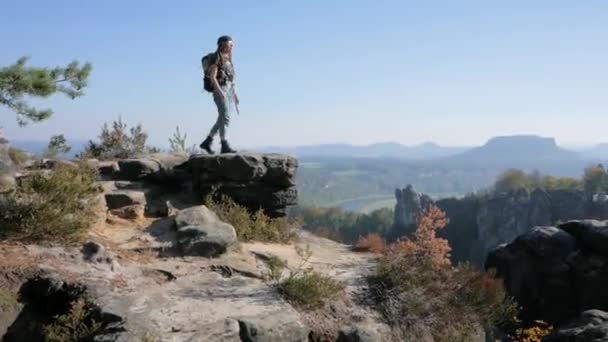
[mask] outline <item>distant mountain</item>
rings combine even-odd
[[[361,146],[346,144],[330,144],[310,145],[290,147],[271,146],[255,149],[261,152],[288,153],[298,157],[370,157],[418,159],[427,159],[443,157],[454,155],[465,151],[471,147],[443,147],[431,142],[424,143],[418,145],[408,146],[393,142],[384,142]]]
[[[511,136],[503,136],[491,138],[482,146],[474,148],[446,159],[452,161],[472,162],[477,163],[513,165],[513,166],[534,164],[572,162],[582,160],[581,155],[576,152],[564,149],[558,146],[554,138],[531,135],[515,135]]]
[[[591,148],[580,150],[579,153],[584,157],[589,159],[600,160],[608,160],[608,143],[601,143]]]

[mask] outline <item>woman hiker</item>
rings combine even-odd
[[[234,76],[235,74],[232,59],[233,39],[228,36],[220,36],[217,41],[217,50],[203,57],[202,61],[205,81],[205,90],[213,93],[213,98],[218,110],[218,117],[216,122],[210,131],[206,139],[200,144],[200,148],[211,154],[215,154],[211,147],[214,136],[219,132],[221,143],[221,153],[235,153],[236,151],[231,148],[226,139],[226,128],[229,123],[230,115],[232,108],[236,108],[238,114],[238,108],[239,100],[236,91]]]

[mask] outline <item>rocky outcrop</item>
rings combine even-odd
[[[551,212],[551,203],[549,195],[544,191],[538,189],[530,192],[524,190],[505,194],[499,194],[482,201],[476,214],[478,240],[482,242],[482,253],[486,254],[501,243],[512,241],[515,237],[524,233],[531,228],[529,227],[551,225],[553,222]]]
[[[608,313],[598,310],[589,310],[584,312],[577,318],[571,322],[557,329],[554,333],[544,339],[547,342],[604,342],[608,341]]]
[[[68,312],[70,302],[83,299],[96,322],[101,322],[102,328],[96,334],[95,341],[127,342],[148,340],[157,341],[192,342],[196,341],[225,342],[257,341],[264,342],[307,342],[317,324],[323,324],[323,330],[334,323],[336,332],[332,341],[389,341],[390,329],[380,320],[380,315],[361,303],[366,293],[362,287],[366,284],[365,278],[375,269],[373,255],[353,252],[346,246],[301,232],[299,247],[309,246],[313,254],[306,266],[331,276],[345,284],[345,304],[335,299],[328,310],[329,314],[322,315],[318,312],[300,312],[283,299],[272,284],[265,281],[263,274],[269,270],[260,255],[273,255],[285,261],[290,269],[298,267],[302,261],[292,246],[263,243],[244,243],[239,250],[232,250],[214,259],[195,257],[156,257],[149,253],[150,239],[157,238],[177,243],[171,236],[174,227],[167,225],[162,227],[156,226],[143,229],[132,225],[110,231],[106,230],[105,242],[89,241],[81,248],[25,246],[0,246],[0,287],[4,279],[15,281],[20,293],[20,309],[9,317],[7,328],[0,325],[0,338],[4,341],[40,341],[41,325],[52,323],[56,316]],[[179,217],[180,224],[192,223],[200,218],[200,209]],[[13,271],[32,268],[37,271],[21,276]]]
[[[295,177],[298,164],[296,159],[287,155],[271,154],[240,153],[240,154],[206,155],[197,155],[190,158],[188,166],[193,178],[193,189],[200,198],[204,197],[211,193],[213,188],[217,188],[217,194],[227,195],[237,202],[253,211],[263,209],[266,214],[272,217],[285,216],[286,207],[297,204],[297,198],[298,192],[296,188]]]
[[[485,267],[496,269],[498,276],[504,279],[507,290],[524,309],[525,319],[542,319],[555,324],[563,324],[573,319],[583,312],[590,309],[608,310],[608,294],[605,290],[608,286],[608,221],[580,220],[565,223],[556,227],[536,227],[517,238],[511,243],[502,245],[488,255]]]
[[[411,183],[402,189],[396,189],[395,194],[397,201],[394,211],[394,226],[398,232],[399,235],[406,235],[416,230],[415,229],[417,214],[426,209],[435,202],[427,195],[417,192]]]
[[[396,194],[395,219],[394,231],[401,235],[413,231],[412,218],[429,203],[433,203],[445,212],[450,221],[447,227],[438,234],[450,241],[456,261],[470,261],[478,265],[483,264],[489,252],[502,243],[507,243],[536,226],[547,226],[566,221],[587,218],[608,219],[608,198],[600,195],[591,195],[582,191],[568,190],[556,190],[548,191],[537,189],[532,191],[524,190],[467,197],[459,199],[450,198],[433,201],[424,194],[416,193],[414,189],[408,186],[403,190],[398,190]]]

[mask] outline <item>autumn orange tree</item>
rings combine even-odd
[[[379,307],[386,320],[402,334],[399,338],[403,340],[419,340],[418,332],[430,331],[435,341],[469,341],[483,328],[490,328],[503,324],[515,315],[515,307],[506,295],[502,281],[465,265],[452,266],[449,259],[451,249],[447,240],[436,236],[437,231],[446,227],[448,220],[444,212],[434,205],[418,214],[416,230],[412,237],[405,237],[385,247],[380,254],[376,275],[371,279],[371,286]],[[372,236],[359,241],[375,247],[381,246],[380,241]]]

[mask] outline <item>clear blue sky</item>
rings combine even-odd
[[[69,139],[88,139],[97,136],[101,125],[122,116],[128,124],[143,123],[152,144],[165,145],[177,124],[188,133],[190,143],[199,143],[217,117],[211,97],[202,91],[200,56],[214,49],[217,36],[229,33],[235,40],[234,57],[240,89],[242,115],[233,117],[228,137],[237,148],[270,145],[292,145],[339,142],[361,144],[390,140],[410,145],[430,140],[445,145],[479,145],[492,136],[522,133],[556,137],[559,144],[591,144],[608,140],[608,1],[537,0],[533,1],[356,1],[352,0],[266,1],[19,1],[4,1],[0,14],[0,31],[3,37],[0,65],[10,64],[23,55],[31,56],[31,65],[64,65],[74,58],[94,63],[87,95],[74,101],[60,95],[34,104],[55,109],[55,115],[47,122],[18,129],[12,113],[0,107],[0,119],[10,139],[47,139],[52,133],[64,133]]]

